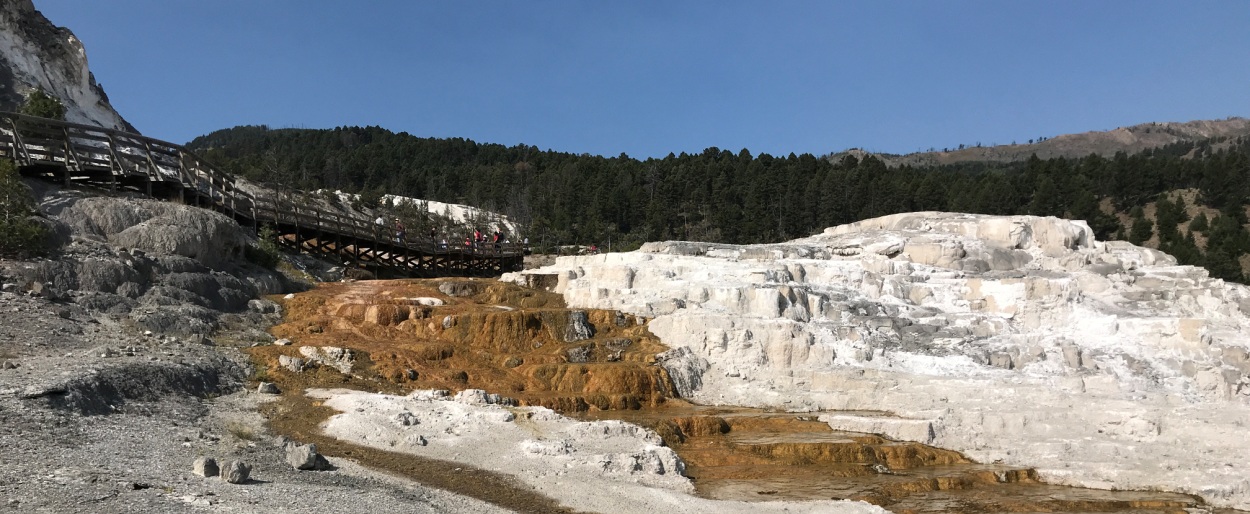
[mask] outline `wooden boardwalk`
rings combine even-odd
[[[456,245],[442,247],[424,239],[397,241],[390,227],[381,227],[366,219],[318,209],[290,199],[257,197],[244,190],[231,175],[220,171],[182,146],[130,133],[0,111],[0,157],[14,160],[23,174],[70,185],[76,184],[142,193],[148,197],[211,209],[226,215],[256,232],[262,226],[272,227],[277,242],[293,250],[318,255],[374,272],[378,277],[493,276],[523,268],[524,248],[514,244],[477,250]]]

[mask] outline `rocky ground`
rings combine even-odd
[[[248,236],[230,219],[205,210],[138,198],[110,197],[31,182],[58,249],[54,259],[0,260],[0,477],[0,512],[360,512],[391,510],[400,505],[405,512],[496,512],[501,508],[364,469],[345,459],[334,459],[331,471],[300,471],[288,464],[285,442],[269,433],[257,408],[274,397],[247,388],[252,367],[239,349],[273,342],[265,330],[280,318],[275,303],[258,299],[261,295],[305,288],[296,280],[250,264],[242,257]],[[240,460],[251,467],[250,478],[238,484],[193,474],[193,464],[198,457],[212,457],[223,465]],[[292,277],[325,274],[324,265],[297,259],[288,263]]]
[[[484,503],[380,475],[335,458],[333,471],[300,471],[287,464],[282,441],[267,433],[256,406],[271,397],[244,388],[249,363],[234,345],[250,342],[230,339],[232,335],[247,335],[245,323],[226,331],[214,343],[191,337],[149,334],[68,301],[56,302],[11,290],[0,294],[0,438],[0,509],[12,512],[369,512],[401,508],[410,512],[492,512],[500,510]],[[211,456],[222,462],[239,459],[253,466],[249,480],[240,485],[192,474],[192,463],[199,456]]]

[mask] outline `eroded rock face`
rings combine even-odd
[[[135,132],[134,128],[119,115],[108,102],[108,98],[89,70],[84,47],[69,29],[55,26],[36,9],[30,0],[14,0],[0,3],[0,109],[15,112],[32,89],[39,88],[60,99],[66,108],[67,121]]]
[[[136,249],[152,254],[185,256],[194,259],[211,268],[217,268],[240,257],[242,249],[246,244],[236,223],[226,216],[204,209],[193,208],[152,200],[141,200],[100,197],[76,198],[64,197],[40,206],[42,210],[70,227],[75,235],[122,247]]]
[[[851,416],[828,416],[834,428],[875,431],[962,451],[979,460],[1036,466],[1043,477],[1057,482],[1120,488],[1162,488],[1199,494],[1216,505],[1250,507],[1250,452],[1234,434],[1250,415],[1250,317],[1250,289],[1211,278],[1202,268],[1179,266],[1168,254],[1119,242],[1098,242],[1083,222],[1024,216],[1007,217],[911,212],[828,229],[820,235],[780,244],[742,246],[686,242],[648,243],[639,252],[559,259],[555,265],[527,273],[554,277],[570,308],[615,309],[653,319],[649,327],[675,352],[660,360],[684,394],[701,403],[746,405],[796,410],[867,409],[895,411],[901,418],[864,420]],[[505,281],[532,282],[523,275],[507,275]]]

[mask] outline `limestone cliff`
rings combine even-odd
[[[31,0],[7,0],[0,3],[0,110],[17,110],[31,90],[38,88],[58,98],[66,107],[67,121],[135,132],[134,128],[113,109],[105,93],[89,70],[84,46],[69,29],[55,26],[35,8]]]
[[[699,379],[685,381],[683,395],[702,403],[747,405],[806,411],[841,409],[891,412],[896,415],[824,414],[820,417],[838,429],[878,432],[962,451],[979,461],[1034,466],[1050,481],[1104,488],[1152,488],[1194,493],[1217,505],[1250,507],[1250,454],[1241,435],[1250,404],[1250,288],[1210,278],[1204,269],[1178,265],[1170,255],[1121,242],[1097,242],[1084,222],[1025,216],[1005,217],[929,212],[894,215],[831,228],[818,235],[781,244],[744,246],[685,242],[649,243],[635,253],[560,258],[554,266],[525,273],[554,275],[570,307],[616,309],[653,319],[649,329],[687,357],[663,362]]]

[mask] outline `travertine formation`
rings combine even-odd
[[[554,266],[524,273],[558,276],[556,288],[573,308],[615,309],[651,318],[650,329],[674,350],[661,358],[682,394],[698,402],[784,408],[805,411],[848,409],[889,412],[879,415],[825,413],[821,419],[838,429],[875,432],[961,451],[978,460],[1037,467],[1042,477],[1054,482],[1108,488],[1151,488],[1195,493],[1215,505],[1250,508],[1250,450],[1245,447],[1245,424],[1250,421],[1250,289],[1209,277],[1204,269],[1177,265],[1172,256],[1121,242],[1099,242],[1083,222],[1025,216],[1005,217],[929,212],[894,215],[831,228],[816,236],[780,244],[741,246],[685,242],[650,243],[635,253],[560,258]],[[521,284],[542,280],[519,274],[504,277]]]
[[[345,441],[390,451],[469,463],[485,469],[513,475],[519,481],[577,511],[600,512],[651,512],[660,510],[714,513],[810,512],[881,513],[881,508],[859,502],[826,500],[803,502],[770,501],[756,502],[710,500],[693,496],[693,484],[681,474],[685,465],[654,431],[629,423],[614,420],[577,422],[542,407],[511,407],[502,397],[472,388],[453,395],[445,391],[418,390],[404,397],[357,391],[314,389],[307,394],[324,399],[324,405],[339,411],[321,426],[326,434]]]

